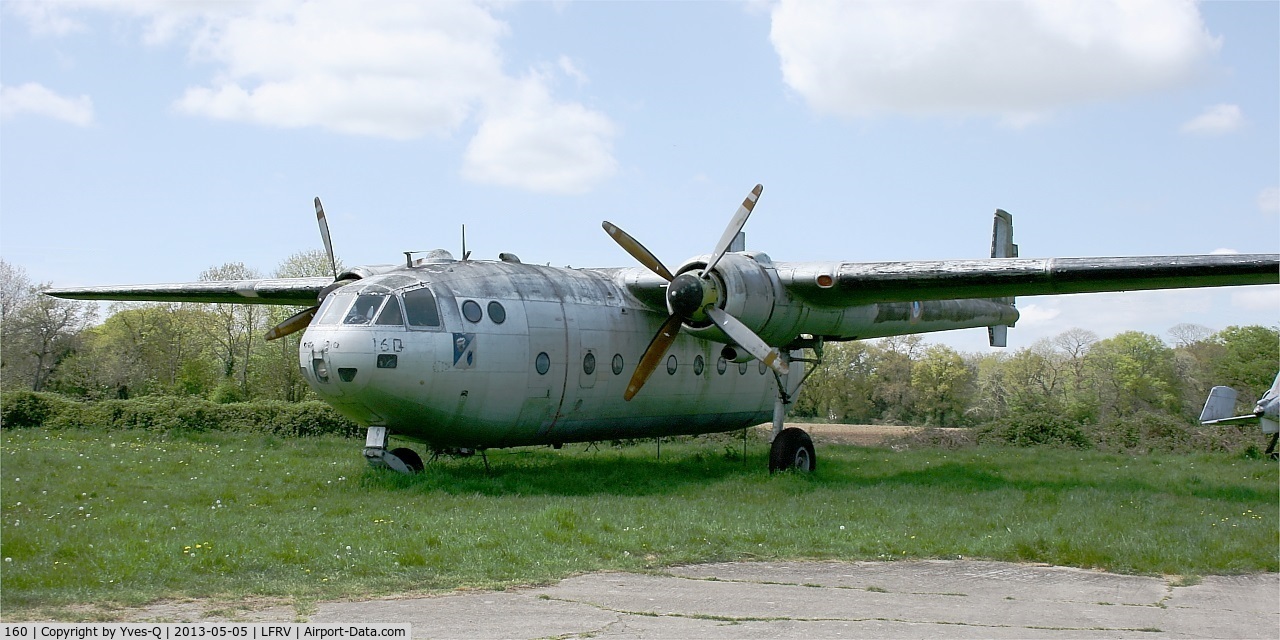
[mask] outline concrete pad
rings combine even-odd
[[[898,562],[788,562],[730,563],[677,567],[653,574],[601,573],[571,577],[551,586],[495,592],[467,591],[435,596],[319,603],[305,617],[308,622],[412,622],[415,638],[863,638],[1280,638],[1280,575],[1274,573],[1236,576],[1209,576],[1185,588],[1163,578],[1119,575],[1064,567],[983,561],[902,561]],[[199,603],[185,602],[136,610],[125,618],[173,621],[213,621],[226,618],[226,611],[202,611]],[[300,621],[292,608],[264,602],[261,610],[244,609],[228,617],[243,621]]]

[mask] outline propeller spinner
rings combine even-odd
[[[265,339],[269,341],[281,338],[306,328],[311,322],[325,298],[334,290],[347,283],[346,281],[339,281],[335,255],[333,251],[331,239],[324,211],[319,197],[315,197],[314,201],[317,219],[326,253],[329,259],[335,282],[323,288],[317,297],[317,304],[297,313],[270,329],[265,335]]]
[[[732,242],[744,226],[763,190],[759,183],[744,200],[730,221],[705,267],[696,272],[690,271],[675,275],[651,252],[626,232],[606,220],[602,225],[605,231],[626,251],[649,270],[671,283],[667,290],[667,301],[670,314],[650,343],[640,360],[624,394],[624,399],[629,401],[637,394],[652,374],[685,323],[703,323],[709,320],[746,351],[772,368],[780,375],[787,375],[789,368],[778,349],[771,347],[748,327],[719,307],[720,293],[715,279],[711,277],[712,270],[727,252]]]

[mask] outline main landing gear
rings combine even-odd
[[[807,473],[816,470],[816,452],[811,438],[804,430],[794,427],[786,428],[784,423],[787,407],[809,374],[806,374],[792,383],[793,373],[786,376],[775,376],[778,383],[778,396],[775,402],[769,464],[770,473],[794,469],[798,471]],[[802,359],[795,357],[799,352],[783,349],[780,355],[789,364]],[[817,360],[802,360],[806,362],[821,362],[821,342],[817,340],[814,344],[817,355]]]
[[[816,467],[816,454],[811,437],[801,429],[792,427],[784,429],[774,438],[770,451],[769,469],[771,473],[793,469],[803,472],[813,472]]]

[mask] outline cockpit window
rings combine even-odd
[[[365,294],[361,294],[356,299],[355,303],[349,310],[343,320],[343,324],[350,325],[360,325],[367,324],[371,322],[375,314],[387,296],[383,295]]]
[[[436,300],[430,289],[422,288],[410,291],[404,294],[404,312],[410,326],[417,327],[437,327],[441,324]]]
[[[394,296],[389,296],[385,305],[382,311],[377,318],[376,325],[385,326],[391,325],[396,326],[402,326],[403,324],[401,309],[398,299]]]
[[[356,296],[349,294],[337,294],[336,293],[328,296],[323,303],[314,324],[323,325],[338,324]]]

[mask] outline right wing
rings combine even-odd
[[[1280,283],[1280,257],[1275,254],[1210,255],[1033,259],[1016,258],[858,263],[778,263],[778,277],[790,293],[812,304],[832,307],[891,302],[1005,297]]]
[[[322,289],[334,283],[332,277],[306,277],[298,278],[255,279],[227,281],[209,281],[181,283],[49,289],[43,293],[54,297],[87,300],[262,304],[273,305],[315,305]]]

